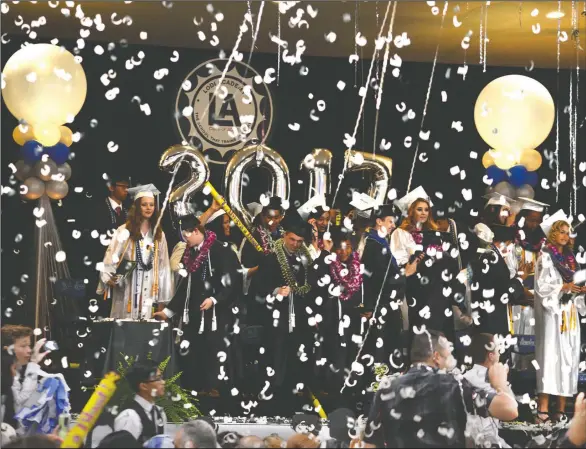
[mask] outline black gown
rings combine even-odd
[[[294,327],[290,331],[290,325],[292,318],[290,311],[290,298],[286,297],[279,301],[273,294],[276,289],[287,285],[283,275],[276,255],[272,253],[261,259],[259,269],[255,276],[255,294],[264,301],[264,308],[261,319],[264,325],[265,361],[274,371],[274,375],[266,377],[272,387],[269,394],[279,389],[285,392],[293,389],[297,383],[301,382],[307,385],[312,381],[313,355],[313,343],[315,339],[316,327],[309,324],[309,319],[314,316],[311,291],[305,295],[293,294]],[[305,275],[307,270],[309,285],[317,285],[312,261],[285,253],[298,285],[302,286],[305,281]],[[299,351],[302,344],[304,351]]]
[[[370,331],[362,354],[370,354],[374,356],[376,363],[386,363],[392,371],[399,371],[403,366],[403,350],[405,346],[403,335],[403,322],[399,302],[404,298],[406,283],[406,277],[401,274],[399,266],[384,241],[374,234],[375,230],[367,234],[362,259],[364,267],[364,312],[373,312],[380,294],[379,306],[376,315],[377,323]],[[379,338],[383,340],[382,346],[376,344]],[[393,355],[393,363],[390,363],[390,355]]]
[[[179,348],[181,366],[183,373],[181,381],[185,388],[197,390],[208,390],[219,387],[223,383],[230,385],[232,380],[230,362],[228,358],[229,352],[226,342],[233,330],[234,318],[231,308],[238,299],[241,288],[241,275],[237,272],[240,266],[235,253],[225,244],[215,241],[211,247],[208,256],[195,272],[189,274],[191,281],[189,303],[189,322],[185,325],[184,318],[187,297],[188,277],[182,278],[177,285],[175,295],[166,307],[183,321],[183,334]],[[203,329],[201,325],[202,321],[201,303],[208,297],[216,298],[217,304],[203,313]],[[213,331],[213,319],[215,311],[217,329]],[[223,369],[226,379],[217,379]],[[221,351],[226,353],[226,360],[219,357]]]

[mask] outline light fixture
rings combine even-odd
[[[565,15],[566,14],[562,11],[559,11],[555,10],[557,11],[552,11],[547,13],[546,16],[549,19],[560,19],[564,17]]]

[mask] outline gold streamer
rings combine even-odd
[[[103,378],[90,398],[78,418],[76,423],[69,431],[65,437],[63,442],[60,448],[79,448],[83,443],[89,431],[93,428],[104,408],[116,390],[116,382],[119,380],[120,376],[114,372],[110,372]]]
[[[217,191],[212,185],[209,181],[204,184],[210,191],[213,198],[220,206],[236,225],[241,231],[246,239],[250,242],[257,251],[264,252],[261,246],[251,234],[241,221],[232,210],[229,206],[226,201]]]

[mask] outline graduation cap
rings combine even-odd
[[[540,226],[546,236],[548,236],[554,223],[558,221],[563,221],[567,223],[571,227],[572,220],[560,209],[552,215],[549,216],[543,220]]]
[[[547,207],[551,206],[548,204],[524,197],[520,197],[518,198],[521,202],[520,210],[525,210],[538,212],[543,213]]]
[[[400,209],[403,215],[407,216],[409,209],[413,203],[419,199],[422,199],[429,202],[430,207],[434,206],[429,197],[422,186],[419,186],[407,194],[403,197],[397,200],[393,203]]]
[[[128,190],[128,194],[135,200],[143,197],[154,198],[159,196],[160,192],[153,184],[147,184],[143,185],[140,185],[136,187],[130,188]]]
[[[297,211],[294,209],[288,212],[281,223],[282,226],[286,232],[290,232],[296,235],[305,239],[311,238],[312,226],[304,220]]]
[[[352,199],[349,204],[355,208],[360,216],[368,218],[371,216],[372,209],[378,205],[377,201],[365,193],[361,193],[354,191],[352,194]]]
[[[194,215],[186,215],[188,216],[179,217],[178,221],[179,229],[180,232],[186,231],[189,232],[193,231],[196,228],[201,224],[200,220]]]
[[[251,213],[254,217],[260,213],[266,214],[271,211],[279,211],[282,215],[285,210],[282,205],[282,198],[275,196],[270,198],[268,204],[264,205],[257,202],[247,204],[247,208]]]
[[[507,196],[495,192],[484,196],[483,198],[488,199],[488,201],[484,208],[489,206],[494,205],[511,208],[515,201]]]
[[[327,207],[326,202],[325,195],[316,195],[308,200],[308,201],[298,208],[297,211],[303,220],[307,220],[310,218],[317,218],[325,212]]]

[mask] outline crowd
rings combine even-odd
[[[573,248],[576,235],[571,220],[561,210],[547,216],[548,205],[525,197],[515,201],[498,194],[490,195],[477,223],[418,188],[391,204],[365,206],[353,200],[347,211],[327,207],[325,198],[314,198],[296,210],[276,196],[250,208],[256,210],[250,239],[245,239],[216,201],[203,214],[178,217],[177,226],[181,239],[170,252],[159,220],[158,190],[151,184],[130,188],[127,180],[113,180],[105,203],[103,229],[87,229],[107,249],[102,261],[95,265],[100,277],[96,291],[106,299],[94,318],[171,321],[176,330],[184,388],[208,394],[239,388],[265,401],[305,390],[359,396],[370,391],[375,380],[381,380],[365,428],[353,436],[363,444],[381,447],[464,446],[469,438],[476,446],[507,445],[498,435],[499,420],[510,421],[518,417],[517,402],[508,380],[509,368],[519,371],[536,369],[537,423],[566,420],[567,399],[577,395],[586,289]],[[2,328],[4,422],[25,429],[21,412],[28,398],[49,375],[38,366],[48,350],[40,339],[31,350],[32,329],[16,326]],[[126,377],[135,390],[135,399],[115,417],[113,439],[133,439],[140,445],[165,432],[166,418],[153,399],[165,394],[164,381],[155,363],[141,357]],[[175,437],[175,447],[205,447],[200,439],[217,444],[215,432],[199,421],[185,424]],[[568,431],[550,444],[565,446],[585,444],[584,394],[575,401],[576,414]],[[287,440],[287,447],[312,447],[327,443],[305,435]],[[246,447],[262,447],[269,443],[246,436]],[[384,365],[391,376],[375,379],[374,368]],[[521,351],[521,338],[534,341],[534,351]],[[225,435],[219,444],[244,445],[233,433],[228,444]],[[130,208],[123,207],[127,194],[133,196]]]

